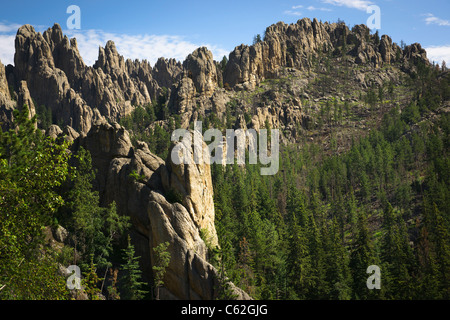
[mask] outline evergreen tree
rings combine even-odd
[[[86,269],[92,254],[94,257],[94,262],[101,268],[107,269],[109,266],[108,258],[112,252],[114,242],[119,240],[121,236],[129,226],[129,218],[125,216],[119,216],[114,202],[107,208],[100,207],[100,198],[98,192],[93,190],[93,181],[95,177],[95,172],[92,167],[92,160],[89,152],[81,147],[75,156],[75,162],[77,170],[67,187],[69,190],[66,196],[66,205],[62,207],[57,216],[60,222],[71,234],[76,256],[81,256],[81,261],[74,261],[75,264],[79,263],[82,269]]]
[[[217,277],[218,287],[214,289],[216,289],[216,299],[221,300],[233,300],[236,296],[233,291],[230,284],[230,279],[227,275],[227,270],[232,270],[232,267],[226,268],[227,265],[234,265],[234,263],[230,264],[228,260],[234,261],[232,254],[231,255],[232,250],[232,246],[230,242],[225,239],[222,246],[218,250],[218,260],[217,271],[218,269]]]
[[[382,258],[385,266],[384,277],[387,290],[386,294],[388,298],[407,299],[411,297],[411,278],[409,272],[412,268],[413,259],[407,236],[402,226],[404,222],[393,208],[389,202],[384,212],[383,227],[385,233],[382,244]]]
[[[415,298],[418,299],[442,299],[442,294],[440,291],[441,286],[438,268],[436,260],[429,237],[429,234],[426,226],[422,226],[420,230],[420,235],[417,246],[419,266],[418,271],[419,273],[416,280],[416,284],[417,286]]]
[[[109,269],[110,273],[109,277],[112,285],[108,286],[107,293],[108,291],[108,299],[111,300],[120,300],[120,295],[117,287],[118,279],[118,271],[120,271],[116,268],[111,268]]]
[[[36,116],[28,120],[28,109],[25,105],[20,111],[14,110],[14,129],[0,132],[0,297],[7,299],[67,299],[64,277],[57,277],[56,253],[50,248],[43,248],[45,227],[53,225],[54,215],[58,208],[64,204],[64,200],[58,192],[59,188],[71,174],[72,170],[69,165],[68,142],[56,142],[53,138],[43,136],[40,130],[36,130]]]
[[[353,292],[354,298],[363,300],[376,298],[377,294],[372,290],[368,290],[366,285],[368,276],[366,272],[368,267],[372,265],[377,265],[377,260],[375,257],[375,253],[374,244],[369,230],[367,224],[367,218],[364,212],[360,211],[358,216],[358,220],[356,229],[356,233],[354,237],[355,241],[352,252],[351,251],[350,265],[353,275]],[[384,279],[384,274],[382,280]],[[382,286],[383,288],[383,281]]]
[[[238,267],[241,272],[239,277],[239,281],[240,287],[250,295],[252,296],[256,293],[255,289],[256,283],[256,277],[254,271],[255,264],[254,261],[254,254],[251,249],[248,240],[244,236],[240,243],[238,259]]]
[[[161,243],[153,249],[155,253],[155,263],[152,268],[154,272],[154,282],[156,290],[156,300],[159,300],[159,288],[164,285],[164,281],[163,281],[166,270],[170,262],[170,254],[167,250],[169,243],[165,242]]]
[[[82,287],[84,291],[88,296],[90,300],[100,300],[100,297],[101,291],[99,287],[99,283],[103,280],[99,278],[96,272],[96,264],[94,264],[93,259],[93,255],[91,255],[91,260],[88,271],[86,273],[85,271],[85,276],[83,280],[82,281]]]
[[[122,267],[123,274],[123,278],[121,280],[121,286],[123,290],[121,294],[121,300],[141,300],[147,292],[141,288],[145,284],[140,281],[141,277],[141,273],[138,262],[139,258],[135,256],[135,252],[134,247],[131,243],[130,237],[128,235],[128,244],[126,249],[122,249],[123,255],[124,253],[125,263]]]
[[[448,299],[450,292],[450,249],[449,245],[450,241],[447,224],[436,204],[429,199],[426,199],[424,209],[424,226],[427,233],[429,234],[427,238],[430,243],[429,247],[431,252],[428,253],[430,262],[429,268],[434,267],[433,263],[435,263],[438,274],[434,274],[434,269],[431,270],[434,277],[436,277],[439,284],[439,294],[443,299]]]
[[[334,218],[329,225],[323,229],[324,248],[326,265],[326,279],[330,286],[328,298],[335,300],[347,300],[351,299],[352,295],[351,271],[349,267],[349,262],[350,256],[339,231],[339,224]]]
[[[321,235],[317,226],[314,218],[311,213],[308,217],[308,222],[306,230],[308,239],[308,250],[310,254],[311,260],[311,279],[313,283],[310,294],[310,298],[315,300],[320,299],[325,299],[327,296],[330,290],[328,282],[326,280],[326,268],[325,253],[323,249],[324,245],[322,241]]]
[[[293,207],[289,207],[288,212],[290,218],[289,221],[289,231],[287,263],[287,272],[288,282],[293,291],[294,296],[290,298],[303,299],[307,299],[311,294],[312,287],[314,283],[312,279],[312,263],[308,245],[308,240],[306,236],[306,225],[307,213],[302,199],[300,198],[298,193],[294,193],[295,195],[293,199],[288,201],[288,207],[290,202],[291,204],[297,203],[298,207]],[[298,215],[305,221],[303,222],[299,221]],[[293,209],[298,208],[299,211]]]
[[[380,43],[380,38],[378,30],[377,29],[374,35],[374,43],[377,47]]]

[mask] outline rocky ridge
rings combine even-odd
[[[199,114],[203,117],[210,112],[217,112],[220,119],[225,113],[223,106],[232,95],[222,88],[236,90],[253,90],[266,80],[278,78],[287,67],[299,71],[311,70],[315,60],[324,55],[344,53],[348,62],[377,69],[397,62],[402,64],[403,72],[414,72],[414,66],[419,60],[428,63],[425,50],[417,43],[407,46],[403,50],[386,35],[377,40],[365,25],[356,25],[351,30],[343,23],[323,23],[315,19],[304,18],[293,24],[277,23],[267,28],[263,40],[250,46],[242,44],[232,51],[224,68],[214,61],[212,54],[206,47],[199,48],[189,55],[183,63],[170,59],[160,58],[153,67],[146,61],[125,59],[118,53],[114,43],[108,40],[104,48],[100,46],[98,59],[93,66],[86,66],[79,53],[76,40],[63,35],[61,27],[57,24],[42,33],[36,32],[32,26],[25,25],[18,29],[15,42],[16,50],[14,60],[15,66],[2,67],[3,81],[2,93],[9,87],[18,95],[28,90],[30,96],[37,106],[44,105],[51,109],[55,122],[71,126],[77,131],[87,133],[92,123],[103,117],[109,121],[116,121],[128,114],[137,106],[143,106],[152,102],[167,89],[169,109],[181,116],[183,127],[187,127]],[[3,109],[8,109],[7,103],[2,102]]]

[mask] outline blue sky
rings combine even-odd
[[[270,0],[210,1],[199,0],[169,1],[129,1],[101,0],[79,1],[74,0],[42,1],[17,1],[2,2],[0,13],[0,59],[3,64],[13,63],[15,33],[20,25],[31,24],[39,31],[43,31],[55,23],[59,23],[67,35],[77,38],[80,51],[86,63],[91,66],[97,58],[99,45],[104,46],[107,40],[114,40],[118,51],[127,58],[138,59],[148,59],[153,65],[160,56],[182,60],[197,47],[205,45],[212,51],[215,59],[219,60],[242,43],[251,45],[254,34],[263,33],[266,27],[279,21],[294,23],[303,17],[316,18],[323,21],[337,22],[338,18],[345,21],[349,26],[366,23],[371,14],[366,12],[367,6],[374,4],[380,8],[381,16],[381,24],[380,35],[388,33],[397,44],[402,40],[407,44],[418,42],[427,49],[428,57],[440,63],[443,59],[450,63],[450,0],[411,1],[405,0]],[[81,30],[68,30],[67,19],[71,16],[66,12],[69,5],[77,5],[80,9]]]

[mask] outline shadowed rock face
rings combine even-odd
[[[85,65],[78,51],[76,39],[69,39],[63,35],[60,25],[56,24],[42,34],[35,31],[33,27],[29,25],[22,26],[17,33],[15,43],[16,50],[10,84],[18,90],[22,80],[26,82],[31,97],[40,105],[44,105],[51,108],[54,117],[64,124],[68,125],[81,132],[88,133],[91,123],[103,117],[110,120],[116,120],[130,113],[136,105],[144,105],[151,102],[158,92],[158,85],[151,75],[152,69],[147,61],[137,61],[125,60],[119,55],[113,42],[109,41],[104,48],[99,47],[99,58],[92,68]]]
[[[14,57],[15,65],[12,74],[11,85],[19,89],[24,88],[23,81],[25,81],[30,95],[39,105],[43,104],[50,108],[55,117],[83,132],[88,132],[93,119],[102,118],[99,113],[92,110],[85,102],[81,95],[71,88],[67,74],[55,64],[55,60],[62,67],[66,67],[69,75],[78,74],[80,68],[84,66],[75,47],[71,47],[67,37],[63,37],[60,27],[56,25],[42,34],[36,33],[33,27],[29,25],[25,25],[18,30],[15,41],[16,52]],[[73,40],[72,44],[76,44]]]
[[[141,61],[126,59],[118,53],[114,42],[108,41],[104,48],[100,46],[98,59],[92,67],[85,65],[78,50],[76,39],[69,39],[63,34],[60,26],[56,24],[51,28],[47,29],[43,34],[36,32],[31,25],[25,25],[18,29],[15,41],[16,52],[9,82],[18,92],[24,86],[20,83],[25,81],[31,97],[40,105],[44,105],[50,108],[54,117],[61,123],[68,125],[81,132],[87,133],[92,123],[102,118],[115,121],[132,112],[135,106],[148,104],[158,97],[163,87],[170,89],[186,76],[192,79],[197,94],[211,96],[218,85],[217,69],[211,52],[205,48],[199,48],[189,55],[183,65],[173,59],[160,58],[153,69],[146,60]]]
[[[0,62],[0,124],[2,129],[5,130],[9,128],[9,124],[13,119],[13,111],[15,107],[15,104],[11,97],[6,76],[6,71],[4,65]]]
[[[166,241],[170,243],[169,249],[171,260],[164,279],[165,286],[161,293],[161,299],[214,299],[217,295],[217,270],[207,260],[207,246],[200,236],[200,230],[206,230],[212,244],[217,244],[217,236],[214,224],[214,209],[212,185],[209,164],[176,165],[169,159],[164,161],[151,153],[145,143],[138,143],[137,148],[133,148],[127,131],[116,124],[111,125],[104,121],[95,122],[87,135],[81,136],[74,143],[75,150],[81,146],[91,152],[93,165],[97,170],[97,187],[100,193],[102,203],[106,205],[115,200],[119,214],[130,215],[133,228],[133,238],[138,256],[141,256],[141,265],[147,282],[151,279],[152,262],[154,258],[153,248]],[[183,203],[169,203],[164,194],[171,192],[179,193],[179,200]],[[239,299],[250,299],[246,293],[232,285]],[[133,171],[143,178],[137,180],[130,175]]]

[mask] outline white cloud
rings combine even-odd
[[[0,61],[1,61],[3,65],[13,64],[14,62],[14,57],[15,47],[14,43],[15,39],[15,35],[1,35],[0,33]]]
[[[305,8],[303,5],[295,5],[291,7],[291,10],[286,10],[285,9],[284,14],[289,15],[298,16],[302,16],[302,12],[301,12],[296,9],[300,9],[303,8],[309,11],[332,11],[331,9],[327,8],[320,7],[320,8],[312,6],[309,6]]]
[[[0,33],[5,33],[16,32],[17,30],[21,25],[13,23],[10,23],[0,22]]]
[[[153,65],[159,57],[172,58],[182,61],[197,48],[201,46],[205,46],[213,53],[214,59],[220,61],[223,56],[230,53],[219,46],[202,43],[198,44],[189,41],[180,36],[168,35],[153,35],[143,34],[135,35],[110,33],[99,30],[67,30],[63,32],[71,37],[75,37],[77,40],[78,48],[83,59],[87,65],[93,65],[98,57],[98,52],[99,46],[104,46],[108,40],[114,41],[119,54],[125,58],[147,60]]]
[[[124,58],[137,59],[141,60],[146,59],[153,65],[159,57],[172,58],[182,61],[198,47],[205,46],[213,53],[214,59],[220,61],[224,55],[228,56],[229,51],[217,45],[212,45],[205,43],[194,43],[180,36],[172,35],[158,35],[140,34],[136,35],[111,33],[100,30],[64,30],[63,33],[71,38],[76,37],[79,50],[84,62],[88,65],[93,65],[98,57],[99,46],[104,47],[108,40],[113,40],[118,51]],[[20,25],[14,24],[0,24],[0,59],[4,65],[13,64],[15,50],[14,45],[15,34]]]
[[[14,47],[15,35],[20,25],[15,23],[0,22],[0,60],[3,65],[13,64],[14,56]]]
[[[331,4],[337,6],[344,6],[350,8],[354,8],[360,10],[366,11],[367,7],[373,4],[371,1],[365,0],[322,0],[323,3]]]
[[[441,65],[442,61],[446,61],[446,64],[450,64],[450,44],[448,45],[438,46],[434,46],[426,47],[425,49],[427,53],[427,57],[432,63],[433,61]]]
[[[286,10],[285,12],[284,10],[284,14],[288,15],[301,16],[302,16],[302,13],[298,11],[290,10]]]
[[[328,8],[320,7],[319,8],[312,6],[310,6],[306,8],[307,10],[312,11],[325,11],[329,12],[332,11],[332,10]]]
[[[436,24],[440,26],[450,26],[450,20],[445,20],[434,16],[433,14],[429,13],[425,15],[428,16],[425,18],[426,24]]]

